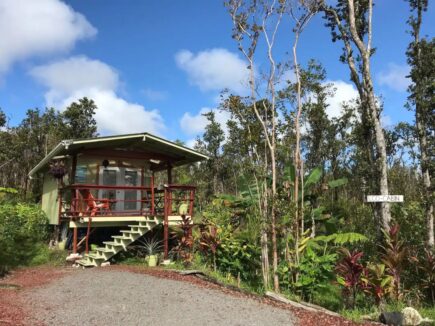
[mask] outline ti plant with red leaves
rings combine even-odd
[[[421,284],[424,290],[426,290],[431,301],[434,306],[435,302],[435,255],[434,251],[429,249],[424,249],[424,255],[422,258],[412,257],[410,258],[411,262],[416,263],[417,268],[421,275]]]
[[[211,254],[213,261],[213,265],[215,272],[217,268],[216,261],[216,253],[218,248],[220,244],[220,241],[218,237],[218,228],[214,225],[200,225],[200,232],[199,247],[200,251],[206,255]]]
[[[363,275],[361,279],[363,286],[363,291],[367,294],[372,296],[378,306],[384,302],[385,298],[393,292],[394,288],[394,280],[392,276],[386,273],[386,268],[384,264],[368,264],[367,268],[364,271]]]
[[[355,304],[356,300],[356,296],[359,290],[361,290],[363,284],[361,278],[364,271],[364,267],[360,261],[363,255],[363,252],[355,251],[351,252],[345,248],[341,248],[340,251],[342,258],[337,265],[335,269],[337,276],[337,283],[343,286],[343,297],[347,299],[346,304],[348,307],[353,308]]]
[[[396,300],[401,300],[403,296],[403,293],[401,285],[401,275],[407,261],[408,250],[406,248],[403,241],[399,237],[400,226],[396,224],[391,227],[389,232],[384,232],[385,244],[381,246],[383,253],[381,257],[381,261],[385,266],[387,274],[391,275],[393,278],[393,290],[392,294]]]
[[[193,244],[194,242],[192,234],[192,230],[193,226],[192,223],[191,218],[185,215],[181,215],[182,219],[180,223],[179,228],[181,230],[181,234],[176,232],[172,235],[178,239],[178,243],[174,250],[177,256],[181,258],[186,266],[190,265],[193,259]]]

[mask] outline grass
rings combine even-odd
[[[36,244],[35,254],[30,261],[28,265],[33,266],[45,265],[59,267],[65,265],[66,259],[68,252],[65,250],[60,250],[56,248],[51,249],[47,245],[43,243]]]

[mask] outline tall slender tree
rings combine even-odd
[[[270,215],[270,224],[272,248],[273,283],[275,291],[279,291],[278,266],[278,254],[275,201],[277,193],[277,121],[278,117],[277,110],[277,91],[275,87],[278,79],[278,64],[274,52],[275,43],[278,30],[287,7],[286,1],[266,0],[257,1],[229,0],[226,4],[233,22],[233,37],[237,42],[240,49],[248,63],[249,75],[250,99],[251,105],[263,132],[267,153],[264,161],[264,179],[262,183],[265,208],[263,212],[265,221]],[[257,81],[255,61],[258,42],[260,38],[264,39],[266,45],[265,52],[268,64],[264,79],[265,83],[263,101],[259,102],[257,97],[259,88]],[[267,181],[267,175],[270,170],[271,186]],[[264,230],[262,239],[267,238]],[[262,240],[265,249],[266,245]]]
[[[427,242],[428,246],[433,248],[435,246],[434,235],[434,209],[433,204],[434,198],[432,185],[434,166],[434,123],[435,97],[434,93],[435,87],[435,39],[429,40],[420,37],[423,18],[423,13],[427,10],[428,4],[428,0],[408,0],[410,5],[411,13],[408,23],[411,28],[412,42],[409,44],[407,52],[408,62],[411,67],[411,71],[410,75],[412,82],[408,89],[409,93],[407,107],[415,110],[415,125],[416,135],[419,143],[420,157],[420,164],[423,182],[423,195],[427,228]]]
[[[341,61],[347,64],[350,70],[350,78],[355,85],[358,91],[362,109],[363,109],[362,120],[368,120],[366,125],[370,131],[370,136],[369,141],[373,144],[376,154],[374,158],[375,168],[375,172],[372,177],[378,181],[378,190],[381,195],[388,195],[388,171],[386,145],[384,133],[381,122],[381,111],[376,99],[371,71],[371,57],[375,50],[372,46],[372,24],[373,0],[338,0],[335,6],[329,5],[324,1],[323,8],[327,22],[327,26],[331,28],[333,42],[340,41],[344,44]],[[378,225],[384,229],[389,231],[391,216],[390,207],[389,203],[384,202],[377,205],[376,214],[379,222]]]

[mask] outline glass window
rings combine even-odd
[[[83,184],[86,183],[87,171],[87,167],[85,166],[78,166],[76,167],[75,180],[74,178],[75,183]]]

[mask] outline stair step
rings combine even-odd
[[[149,226],[143,225],[128,225],[128,227],[133,228],[151,228]]]
[[[117,242],[106,241],[102,243],[113,246],[118,246],[122,247],[123,246],[122,244]]]
[[[122,230],[119,232],[124,233],[138,234],[142,234],[141,233],[140,231],[128,230]]]
[[[141,226],[150,226],[146,224],[157,224],[158,222],[154,220],[149,220],[151,221],[140,221],[139,224]]]
[[[112,256],[116,255],[120,251],[127,250],[127,246],[131,244],[142,235],[149,231],[156,225],[161,223],[161,220],[155,219],[151,219],[146,221],[141,221],[137,224],[129,225],[127,226],[131,228],[128,230],[121,230],[122,235],[112,235],[113,241],[104,241],[103,243],[106,247],[98,247],[94,250],[85,255],[85,257],[77,262],[79,264],[84,267],[91,267],[100,266],[102,262],[109,260]]]
[[[84,267],[93,267],[97,266],[96,263],[94,263],[86,259],[82,259],[77,261],[75,261],[79,264]]]
[[[97,247],[96,250],[102,252],[113,253],[114,251],[114,250],[106,248],[107,247]]]
[[[99,256],[95,254],[85,254],[85,257],[89,257],[96,260],[104,260],[102,261],[106,260],[106,258],[101,256]]]
[[[117,236],[113,236],[111,237],[115,239],[126,240],[132,240],[130,239],[132,238],[118,235]]]

